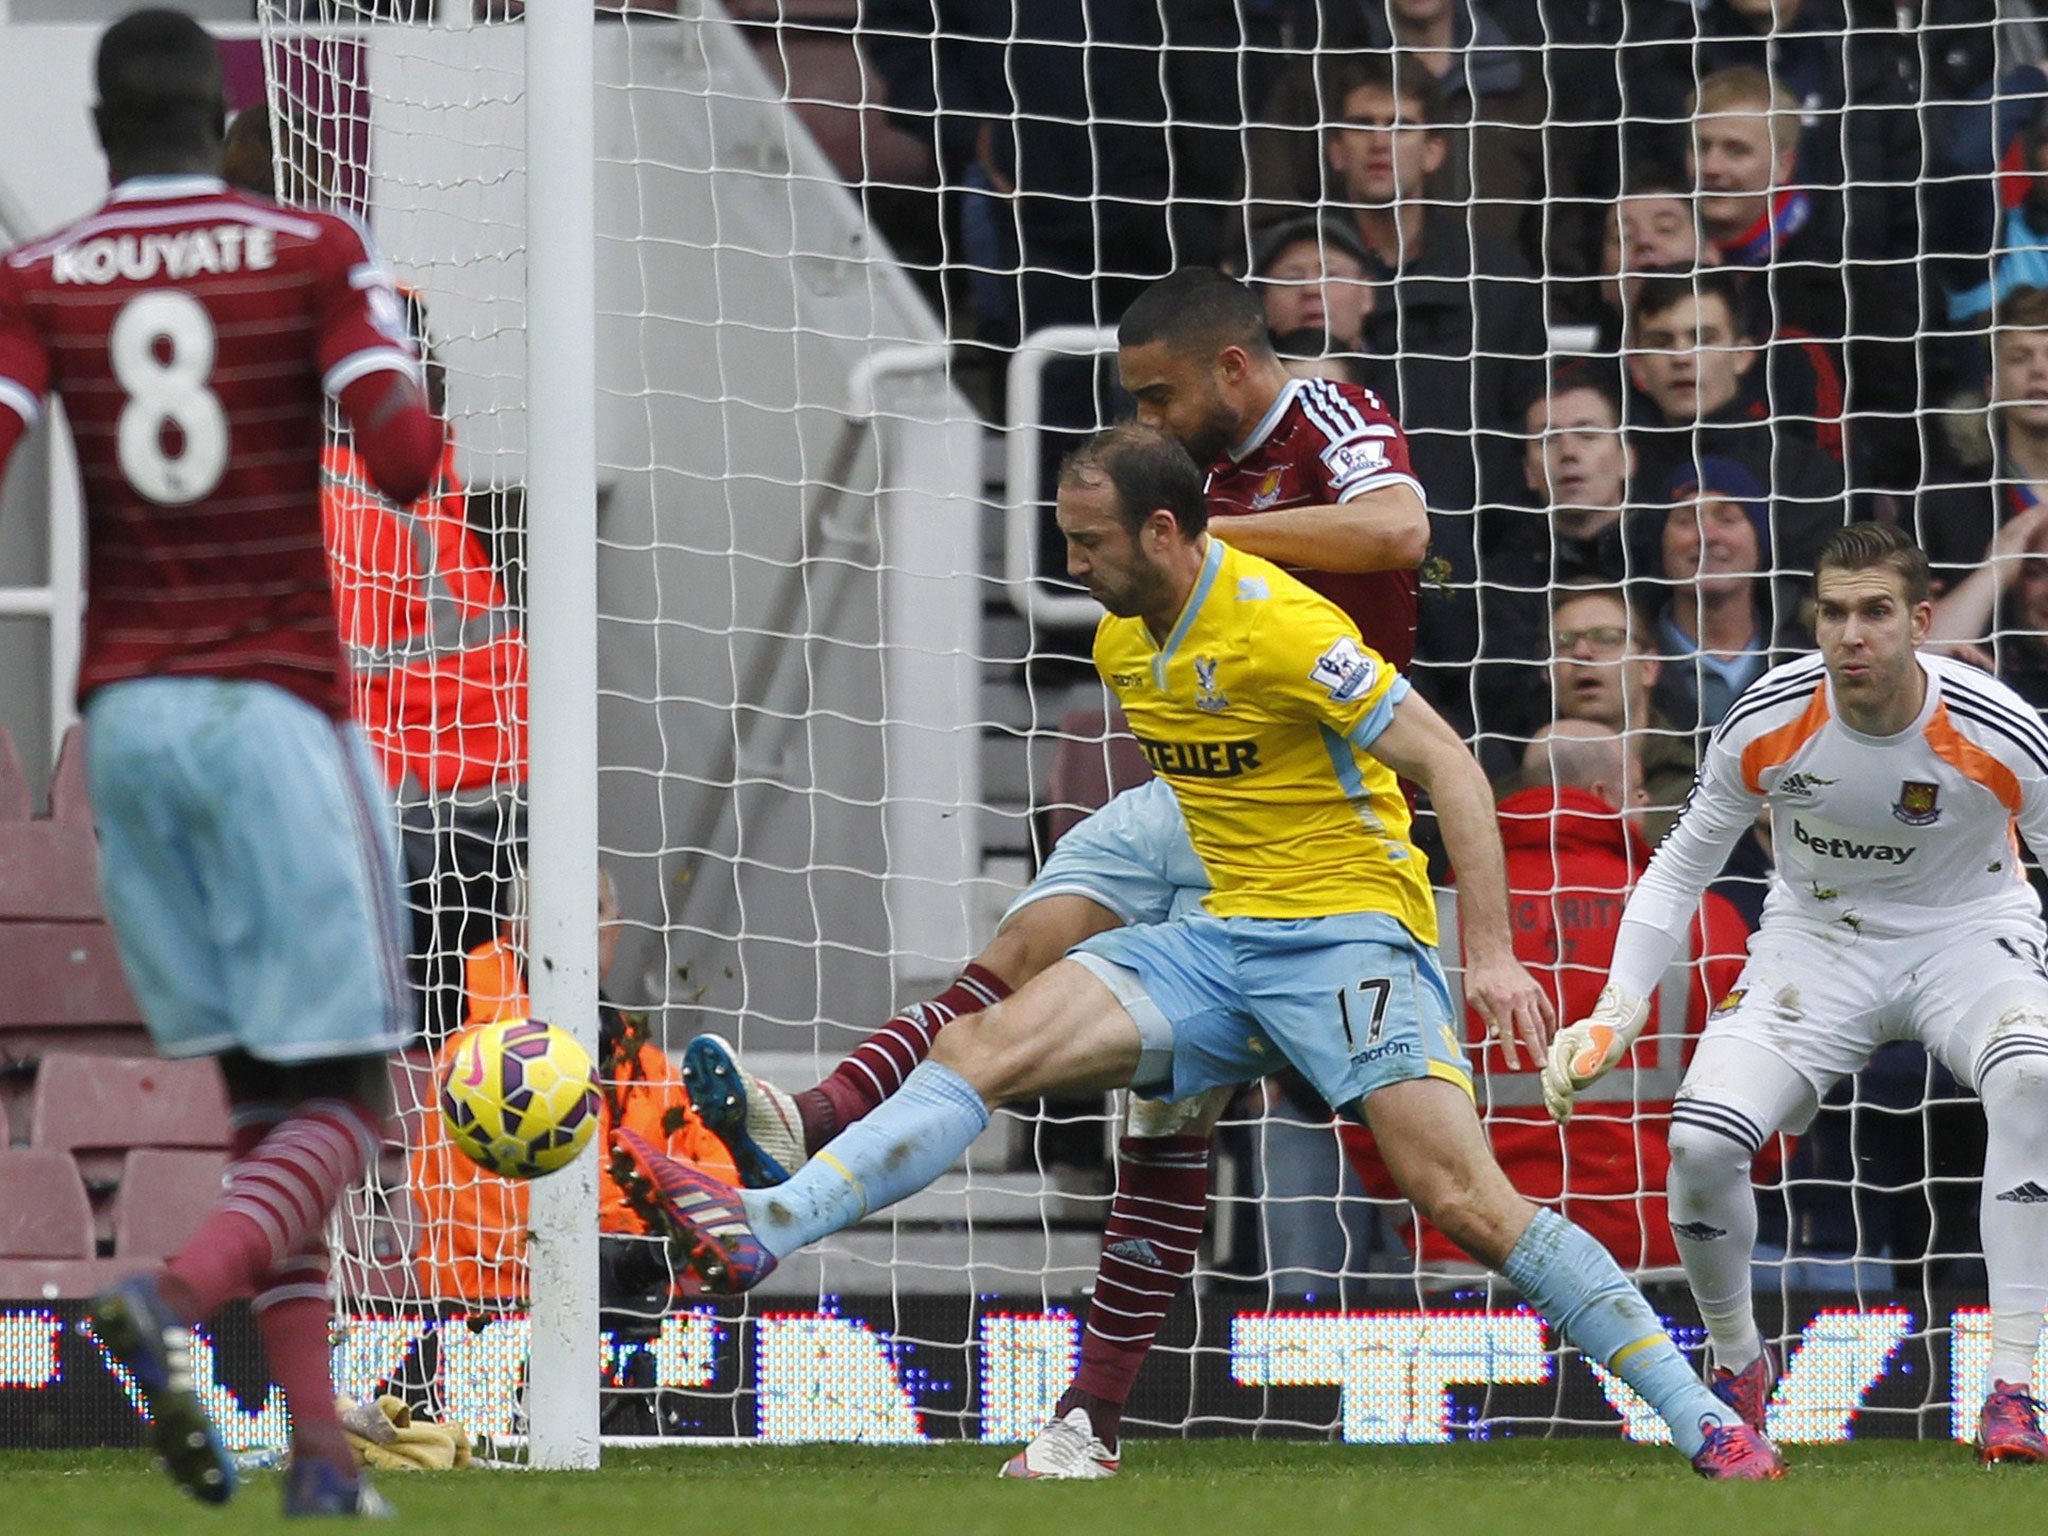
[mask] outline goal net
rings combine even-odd
[[[1758,6],[1362,3],[977,6],[819,0],[630,0],[602,6],[597,35],[600,857],[617,946],[604,978],[616,1114],[664,1113],[660,1076],[703,1031],[788,1088],[808,1087],[895,1010],[943,990],[1074,821],[1149,771],[1087,662],[1095,604],[1063,580],[1049,469],[1077,435],[1132,408],[1115,388],[1115,321],[1149,280],[1193,262],[1252,276],[1292,373],[1362,386],[1400,418],[1433,525],[1411,676],[1476,748],[1502,793],[1520,932],[1567,1002],[1592,996],[1630,875],[1683,798],[1703,733],[1765,665],[1811,646],[1804,578],[1825,532],[1851,516],[1903,522],[1934,554],[1952,634],[2018,686],[2040,690],[2048,588],[2022,536],[1986,567],[1992,534],[2033,504],[2023,372],[2048,323],[2028,282],[2038,112],[2008,72],[2040,54],[2032,21],[1910,32],[1817,6],[1773,41],[1727,29]],[[525,579],[548,560],[549,508],[528,501],[526,309],[525,62],[518,0],[264,0],[271,171],[280,194],[352,206],[374,227],[444,379],[453,453],[435,496],[403,512],[378,503],[334,444],[329,520],[361,704],[406,830],[424,1032],[403,1073],[400,1142],[343,1223],[342,1389],[396,1383],[477,1431],[518,1434],[548,1388],[524,1381],[530,1231],[523,1193],[474,1172],[436,1137],[432,1058],[466,1019],[523,1007]],[[1028,1438],[1071,1379],[1111,1187],[1120,1107],[1094,1095],[1013,1106],[934,1188],[789,1262],[742,1306],[675,1293],[659,1248],[606,1203],[600,1277],[606,1434],[829,1439]],[[1303,1083],[1250,1084],[1216,1133],[1209,1235],[1126,1416],[1132,1433],[1293,1434],[1422,1441],[1573,1430],[1654,1438],[1655,1419],[1402,1204],[1365,1136],[1339,1132]],[[1792,1361],[1771,1422],[1782,1440],[1968,1432],[1987,1344],[1976,1222],[1982,1113],[1924,1052],[1892,1046],[1758,1163],[1762,1320]],[[1658,1030],[1566,1140],[1548,1125],[1531,1074],[1475,1051],[1478,1096],[1510,1175],[1594,1229],[1697,1347],[1661,1197],[1672,1092],[1705,1014],[1731,989],[1770,865],[1765,831],[1746,840],[1661,996]]]

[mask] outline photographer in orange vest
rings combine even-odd
[[[411,1156],[411,1183],[422,1219],[422,1241],[415,1262],[424,1294],[439,1300],[502,1305],[522,1302],[527,1294],[527,1184],[486,1173],[450,1145],[437,1114],[430,1114]],[[614,1125],[630,1128],[673,1156],[691,1161],[722,1178],[738,1177],[724,1147],[696,1118],[673,1065],[647,1035],[646,1021],[601,1000],[598,1069],[604,1095],[595,1153],[604,1160]],[[669,1277],[662,1244],[651,1238],[612,1177],[607,1159],[600,1164],[600,1296],[602,1305],[642,1319],[658,1318],[668,1299]],[[523,882],[514,881],[514,914],[500,935],[467,956],[467,1028],[530,1014],[519,956],[524,944]],[[615,958],[623,922],[615,888],[608,873],[599,872],[599,978]],[[463,1037],[458,1033],[438,1052],[437,1082]]]

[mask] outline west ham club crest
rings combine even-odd
[[[1898,800],[1892,808],[1894,816],[1903,823],[1913,826],[1927,826],[1937,821],[1941,813],[1938,804],[1938,785],[1929,782],[1903,781]]]

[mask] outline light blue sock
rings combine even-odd
[[[979,1093],[954,1071],[928,1059],[913,1071],[894,1095],[819,1150],[791,1179],[770,1189],[746,1191],[741,1195],[756,1238],[778,1259],[926,1187],[951,1166],[987,1125],[990,1114]]]
[[[1644,1398],[1672,1429],[1677,1448],[1690,1459],[1704,1446],[1704,1428],[1736,1422],[1730,1409],[1711,1394],[1668,1335],[1652,1308],[1603,1247],[1583,1230],[1547,1209],[1541,1208],[1502,1266],[1502,1273],[1537,1307],[1562,1338],[1613,1372]]]

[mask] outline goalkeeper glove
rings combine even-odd
[[[1572,1116],[1574,1096],[1606,1074],[1634,1044],[1649,1019],[1649,1000],[1629,995],[1610,982],[1603,988],[1590,1015],[1559,1032],[1553,1040],[1540,1076],[1547,1109],[1558,1124],[1565,1125]]]

